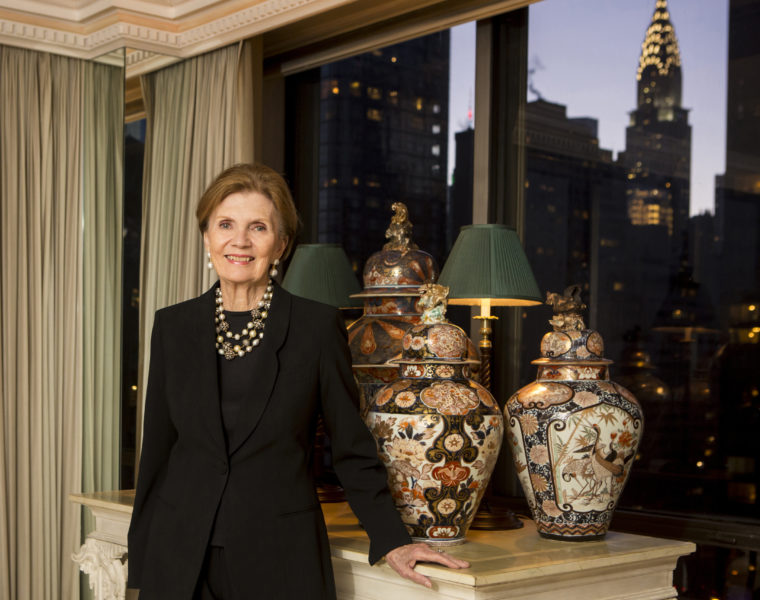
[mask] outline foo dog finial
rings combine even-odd
[[[420,298],[417,304],[422,311],[421,322],[427,324],[446,322],[445,316],[447,304],[447,298],[449,291],[449,287],[437,284],[428,283],[423,285],[419,288]]]
[[[580,298],[581,287],[576,284],[566,288],[563,294],[547,292],[547,298],[545,303],[553,306],[554,316],[549,322],[553,327],[555,331],[572,330],[584,330],[585,326],[581,312],[587,307]]]
[[[385,237],[390,240],[383,246],[383,250],[397,250],[403,252],[419,248],[411,240],[412,223],[408,219],[408,210],[405,204],[401,202],[394,202],[391,207],[394,213],[389,226],[385,233]]]

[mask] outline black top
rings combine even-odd
[[[255,374],[262,353],[268,350],[257,345],[250,353],[229,360],[217,353],[217,362],[220,408],[225,437],[225,443],[229,454],[229,440],[233,438],[241,410],[246,403],[264,403],[266,399],[256,393]],[[229,526],[229,516],[225,512],[225,503],[221,501],[211,537],[210,545],[220,547],[225,546],[225,533]],[[240,333],[252,319],[251,311],[225,311],[225,316],[232,333]]]
[[[229,441],[233,435],[238,415],[244,402],[261,402],[265,401],[254,393],[256,389],[254,376],[262,349],[257,346],[250,353],[246,353],[243,357],[238,356],[231,360],[227,360],[223,355],[217,355],[219,389],[221,413],[225,434],[225,440],[229,448]],[[226,320],[229,324],[231,333],[240,333],[251,320],[251,311],[225,311]]]

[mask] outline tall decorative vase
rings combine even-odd
[[[643,429],[643,414],[637,399],[622,386],[609,380],[608,366],[612,361],[603,358],[603,340],[599,333],[585,327],[581,313],[585,306],[581,303],[579,286],[572,286],[562,295],[548,294],[547,303],[554,306],[553,330],[545,335],[541,343],[541,358],[532,362],[538,366],[537,380],[516,392],[506,403],[505,414],[515,465],[539,534],[545,537],[566,540],[598,539],[606,534],[615,508],[635,459]]]
[[[387,361],[400,356],[402,339],[409,327],[420,323],[421,314],[416,305],[419,298],[419,289],[422,284],[435,282],[440,271],[431,255],[419,249],[411,240],[412,225],[408,218],[407,207],[398,201],[392,205],[394,215],[385,235],[389,240],[380,251],[370,256],[365,265],[363,275],[364,291],[352,297],[361,297],[364,301],[364,314],[347,328],[354,375],[359,387],[362,414],[366,414],[367,407],[377,390],[398,377],[398,366]]]
[[[403,338],[403,351],[398,363],[398,378],[378,391],[371,402],[365,420],[377,443],[379,456],[387,467],[389,486],[400,514],[413,539],[437,545],[453,545],[463,542],[494,468],[503,437],[503,420],[498,406],[487,389],[469,378],[468,338],[463,330],[445,320],[445,298],[448,288],[427,284],[420,289],[424,292],[419,304],[425,307],[421,324],[411,326]]]

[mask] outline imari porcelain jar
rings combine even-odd
[[[421,314],[417,307],[419,288],[422,284],[435,282],[440,272],[431,255],[419,249],[411,240],[412,225],[407,218],[407,208],[402,202],[393,203],[394,215],[385,236],[389,239],[381,251],[372,255],[365,264],[363,277],[364,291],[354,297],[364,298],[364,315],[348,327],[349,344],[352,357],[352,368],[360,390],[361,412],[365,414],[369,401],[378,389],[398,377],[398,365],[388,364],[389,360],[400,356],[402,339],[408,327],[420,323]]]
[[[532,362],[538,366],[537,380],[516,392],[507,402],[505,414],[515,465],[539,533],[544,537],[572,540],[596,539],[605,535],[636,455],[643,429],[643,413],[635,397],[622,386],[609,380],[608,366],[612,361],[603,358],[603,341],[598,332],[586,328],[580,315],[585,306],[580,302],[579,287],[573,286],[566,290],[564,296],[549,294],[546,302],[554,306],[553,330],[545,335],[541,344],[541,358]]]
[[[425,285],[420,304],[426,307],[421,324],[410,327],[402,341],[403,350],[398,369],[398,379],[380,389],[373,398],[365,420],[377,443],[378,453],[387,468],[389,485],[398,510],[413,539],[439,545],[451,545],[463,542],[493,470],[503,438],[503,421],[499,408],[488,390],[469,378],[468,339],[463,330],[445,320],[445,294],[449,289],[436,285]]]

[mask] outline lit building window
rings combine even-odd
[[[423,99],[419,97],[418,97],[415,102],[416,110],[421,111],[423,107]]]
[[[441,132],[441,128],[440,124],[433,124],[431,130],[433,134],[438,134]]]
[[[375,108],[367,109],[367,114],[366,112],[367,119],[375,121],[382,121],[382,114],[381,110]]]
[[[613,290],[617,292],[623,291],[624,289],[624,283],[622,282],[613,282]]]
[[[435,156],[440,156],[441,151],[440,149],[440,145],[436,144],[432,146],[431,151],[432,155]]]
[[[372,99],[375,100],[380,100],[382,97],[382,93],[380,89],[379,88],[371,86],[367,88],[367,96]]]

